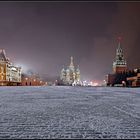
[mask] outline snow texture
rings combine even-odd
[[[140,88],[136,88],[102,87],[71,87],[51,86],[45,87],[0,87],[0,139],[15,139],[38,139],[62,139],[66,138],[73,139],[92,139],[97,138],[110,139],[127,139],[127,138],[131,139],[140,138]]]

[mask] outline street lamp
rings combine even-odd
[[[126,82],[124,81],[122,81],[123,86],[127,85],[126,84]]]

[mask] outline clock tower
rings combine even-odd
[[[123,50],[121,44],[121,37],[119,37],[118,40],[119,41],[118,46],[116,50],[116,57],[114,62],[113,63],[113,73],[119,73],[123,72],[127,70],[127,64],[125,59],[124,58]]]

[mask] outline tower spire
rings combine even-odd
[[[118,37],[118,46],[116,50],[116,60],[123,60],[124,59],[122,46],[121,43],[122,38],[120,37]]]
[[[118,48],[117,49],[118,53],[123,52],[122,49],[121,45],[122,37],[119,36],[118,39]]]
[[[70,63],[69,67],[73,72],[74,68],[73,57],[71,55],[70,59]]]
[[[73,57],[71,55],[71,57],[70,60],[71,58],[70,66],[74,66],[73,61]]]

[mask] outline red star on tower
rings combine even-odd
[[[120,41],[121,43],[122,38],[120,35],[118,38],[119,43]]]

